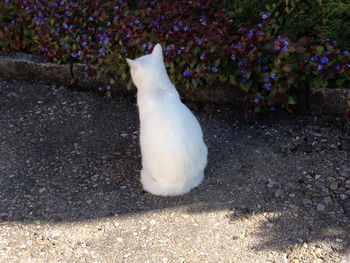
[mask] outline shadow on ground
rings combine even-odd
[[[68,221],[80,221],[118,215],[127,215],[154,210],[185,207],[189,213],[200,213],[206,211],[227,210],[231,221],[248,219],[262,213],[267,219],[257,234],[263,241],[255,249],[282,249],[305,240],[312,241],[329,239],[337,247],[337,240],[342,239],[345,244],[342,249],[349,244],[350,222],[349,190],[350,186],[349,153],[348,148],[349,136],[342,121],[334,117],[317,119],[313,116],[287,116],[276,114],[251,125],[243,121],[242,115],[229,107],[210,106],[192,106],[202,125],[209,150],[209,160],[204,183],[185,196],[169,198],[156,197],[144,192],[138,180],[141,160],[138,142],[138,117],[135,102],[124,98],[109,99],[96,94],[78,93],[63,88],[20,82],[0,81],[0,137],[0,221],[27,221],[40,220],[53,222]]]

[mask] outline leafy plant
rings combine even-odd
[[[300,61],[300,68],[307,73],[306,74],[308,81],[309,86],[318,87],[341,87],[350,82],[350,55],[348,51],[340,51],[337,41],[331,41],[323,39],[321,45],[315,45],[311,46],[311,55],[309,59]]]
[[[174,1],[78,0],[74,1],[52,0],[5,0],[0,3],[0,49],[4,51],[12,50],[30,52],[34,52],[43,56],[46,60],[61,63],[73,63],[77,62],[85,64],[85,77],[99,76],[103,73],[109,75],[109,82],[98,89],[108,94],[121,79],[129,89],[131,84],[125,57],[135,58],[151,52],[155,44],[160,42],[164,48],[166,66],[172,81],[187,88],[195,88],[205,85],[217,86],[221,83],[240,87],[244,95],[236,99],[238,103],[247,106],[247,118],[253,119],[263,106],[268,106],[272,110],[281,107],[291,112],[291,105],[296,104],[296,93],[308,86],[341,85],[349,85],[349,57],[346,51],[340,51],[340,44],[326,41],[297,36],[306,29],[296,32],[291,29],[295,21],[308,15],[313,8],[323,7],[323,1],[301,1],[295,0],[273,1],[237,0],[237,3],[244,3],[257,15],[252,17],[254,22],[259,20],[260,24],[256,24],[242,20],[235,22],[236,16],[241,19],[245,9],[239,9],[239,4],[229,5],[230,1],[186,0]],[[267,4],[268,11],[260,11],[262,3]],[[228,9],[221,9],[223,4]],[[314,28],[314,21],[309,25]],[[293,23],[288,22],[289,17]]]

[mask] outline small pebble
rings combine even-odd
[[[338,188],[338,183],[336,182],[334,182],[330,184],[330,189],[333,190],[337,190]]]
[[[306,205],[311,205],[312,203],[313,202],[309,199],[303,199],[303,203],[306,207]]]
[[[323,204],[317,204],[317,210],[320,211],[324,211],[325,207]]]
[[[332,202],[332,201],[331,197],[327,196],[329,197],[325,197],[323,200],[325,204],[328,204]]]
[[[315,175],[315,179],[317,180],[321,178],[321,175]]]
[[[345,200],[349,198],[348,197],[346,194],[340,194],[340,198],[341,200]]]
[[[278,198],[279,197],[283,194],[283,190],[281,189],[277,189],[274,194],[276,198],[277,197]]]

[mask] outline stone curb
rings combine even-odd
[[[71,76],[68,65],[61,65],[50,63],[44,63],[42,62],[34,56],[23,54],[16,54],[12,56],[5,56],[0,54],[0,77],[8,79],[24,80],[31,81],[43,81],[57,84],[62,85],[69,85],[71,78]]]
[[[231,87],[223,86],[219,84],[215,87],[212,86],[208,87],[208,86],[195,89],[187,89],[181,86],[176,86],[182,98],[187,101],[207,102],[222,103],[229,104],[233,104],[235,98],[241,94],[240,90],[234,89]],[[109,79],[116,73],[109,72],[99,78],[100,79],[92,78],[86,79],[84,75],[84,64],[74,64],[73,68],[73,72],[76,79],[82,89],[87,90],[97,90],[97,87],[109,83]],[[127,84],[119,83],[119,85],[115,85],[112,90],[112,93],[117,94],[131,95],[136,96],[136,90],[134,87],[130,90],[125,89]]]
[[[310,110],[316,113],[325,114],[341,114],[345,113],[348,107],[347,100],[350,93],[350,89],[342,88],[333,88],[335,89],[327,88],[310,88],[309,93],[309,106]]]
[[[53,63],[48,63],[44,62],[35,56],[24,54],[0,54],[0,78],[33,81],[39,81],[52,83],[60,85],[70,85],[72,75],[68,65],[60,65]],[[346,112],[349,89],[310,88],[308,98],[309,109],[317,113],[326,114],[342,114]],[[217,83],[216,85],[208,86],[186,90],[186,87],[176,86],[183,99],[187,101],[206,102],[211,102],[223,104],[233,104],[236,97],[242,95],[240,90],[231,86],[227,86]],[[79,89],[89,91],[96,91],[99,86],[108,83],[108,75],[112,75],[113,72],[99,78],[92,78],[86,79],[84,75],[84,65],[75,63],[73,66],[73,73],[79,87]],[[119,85],[115,85],[112,90],[112,94],[135,96],[136,92],[135,87],[131,90],[127,90],[124,83]]]

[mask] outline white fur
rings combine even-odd
[[[139,109],[140,125],[140,140],[142,160],[141,182],[145,190],[155,195],[171,196],[184,194],[200,184],[204,176],[204,172],[207,162],[207,148],[203,141],[203,137],[201,128],[196,118],[191,112],[181,101],[178,92],[168,77],[163,60],[162,48],[158,43],[151,54],[143,56],[135,60],[126,59],[131,69],[132,79],[138,90],[137,97],[137,101]]]

